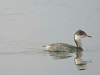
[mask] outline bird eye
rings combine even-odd
[[[85,35],[85,33],[82,34]]]

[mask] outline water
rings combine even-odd
[[[65,74],[75,75],[79,74],[84,75],[95,75],[93,74],[99,75],[100,73],[99,68],[100,70],[100,58],[99,60],[100,54],[100,42],[99,40],[100,36],[99,31],[100,33],[100,20],[99,22],[100,16],[100,2],[97,0],[82,0],[84,1],[76,0],[62,0],[64,1],[58,0],[16,0],[1,0],[0,3],[0,75],[34,75],[32,74],[39,75],[67,75]],[[85,31],[88,35],[92,36],[92,38],[85,38],[81,40],[84,47],[84,52],[75,53],[57,52],[59,53],[53,52],[46,52],[42,46],[53,43],[65,43],[70,44],[75,46],[75,44],[73,39],[74,33],[79,29],[81,29]],[[83,65],[80,65],[74,64],[78,61],[83,63]]]

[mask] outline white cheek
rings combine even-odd
[[[81,38],[81,36],[75,35],[75,40],[77,40]]]
[[[47,50],[51,47],[47,45],[45,48]]]
[[[48,48],[50,48],[50,46],[45,46]]]

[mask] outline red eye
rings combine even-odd
[[[84,32],[83,35],[85,35]]]

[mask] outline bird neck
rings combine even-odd
[[[82,48],[81,40],[80,39],[76,40],[74,39],[77,46],[77,47],[81,47]]]
[[[74,40],[77,46],[77,47],[81,47],[82,48],[81,40],[80,40],[82,37],[76,34],[74,34]]]

